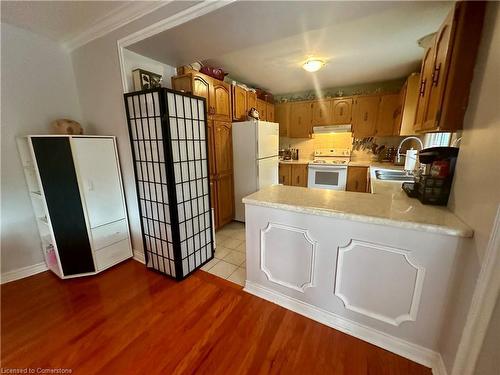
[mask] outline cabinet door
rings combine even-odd
[[[238,86],[232,86],[233,95],[232,96],[233,103],[232,108],[233,116],[233,120],[238,121],[242,121],[246,120],[248,111],[247,110],[247,91],[242,88]]]
[[[207,137],[208,145],[207,144],[208,149],[209,173],[211,179],[216,177],[217,172],[215,158],[216,158],[215,149],[215,131],[214,120],[207,120],[207,125],[208,139]]]
[[[219,176],[223,174],[232,173],[232,141],[231,124],[230,122],[218,121],[214,121],[215,139],[215,151],[216,171]]]
[[[432,65],[433,49],[429,48],[425,51],[422,63],[420,78],[419,94],[417,104],[414,129],[417,131],[422,129],[425,117],[425,113],[430,91],[430,86],[432,81],[433,63]]]
[[[252,108],[257,108],[257,97],[255,92],[253,92],[249,91],[248,93],[247,91],[247,113]]]
[[[217,181],[214,179],[210,179],[210,192],[211,206],[213,210],[214,214],[214,224],[215,228],[219,228],[218,209],[218,202],[217,185]]]
[[[266,121],[273,122],[275,122],[275,109],[274,104],[268,103],[266,103]]]
[[[213,80],[212,82],[210,103],[212,108],[212,115],[214,119],[220,120],[231,121],[231,102],[230,85],[224,82],[216,80]]]
[[[310,137],[311,131],[312,109],[311,102],[292,102],[290,110],[289,137],[294,138],[306,138]]]
[[[229,174],[224,176],[219,177],[217,184],[218,208],[218,221],[220,227],[232,221],[234,214],[234,205],[233,182],[233,174]]]
[[[330,125],[332,122],[332,100],[317,100],[312,103],[312,126],[326,125]]]
[[[332,101],[332,124],[350,124],[352,117],[352,100],[350,97],[345,99],[336,99]]]
[[[354,192],[367,192],[368,182],[368,168],[364,167],[348,167],[347,181],[346,190]]]
[[[293,164],[291,169],[291,183],[294,187],[295,186],[307,187],[308,169],[307,171],[308,164]]]
[[[402,118],[399,116],[400,110],[400,94],[393,94],[391,95],[384,95],[381,97],[377,119],[376,136],[389,136],[393,135],[396,128],[399,130],[399,126],[395,123]]]
[[[275,107],[275,122],[279,123],[279,135],[282,136],[288,136],[288,132],[290,115],[290,103],[282,103],[280,104],[276,104]]]
[[[281,163],[279,165],[279,183],[285,185],[291,185],[291,164],[287,164]]]
[[[265,101],[258,99],[257,98],[256,106],[257,106],[256,108],[259,113],[259,116],[260,120],[265,121],[267,121],[267,116],[266,112],[267,106]]]
[[[358,138],[366,137],[375,136],[377,119],[380,97],[378,96],[368,96],[366,97],[358,97],[355,101],[355,105],[353,119],[352,123],[355,137]]]
[[[454,12],[451,11],[445,21],[441,26],[436,36],[436,40],[433,48],[434,52],[433,58],[432,71],[428,84],[429,88],[429,94],[427,108],[425,112],[423,124],[423,129],[428,130],[437,129],[439,124],[439,117],[442,104],[447,72],[451,53],[450,42],[453,36],[452,34],[454,30],[453,23]]]
[[[90,226],[92,228],[125,218],[125,210],[124,206],[117,160],[113,139],[107,138],[95,139],[97,138],[71,138],[71,145],[80,184],[80,189],[83,193]]]

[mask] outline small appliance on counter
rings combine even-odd
[[[459,149],[455,147],[433,147],[420,150],[419,155],[420,169],[416,175],[414,183],[403,183],[402,187],[408,196],[418,198],[423,204],[438,205],[447,205],[452,183],[456,161]]]
[[[283,160],[298,160],[299,158],[299,149],[295,149],[288,147],[290,148],[280,150],[279,153],[280,158]]]

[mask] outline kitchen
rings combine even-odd
[[[120,217],[107,219],[106,226],[120,220],[121,241],[109,238],[110,247],[121,242],[126,249],[88,273],[67,274],[60,266],[52,269],[59,278],[102,278],[130,266],[130,257],[154,271],[147,278],[161,277],[170,288],[176,285],[202,296],[202,285],[224,289],[223,300],[236,291],[243,300],[256,299],[306,320],[385,350],[403,365],[394,373],[409,373],[462,374],[468,347],[462,333],[470,318],[468,312],[487,304],[468,304],[482,294],[475,280],[490,277],[496,246],[497,171],[494,166],[495,116],[482,115],[495,95],[494,81],[482,80],[496,63],[493,55],[498,6],[479,2],[420,2],[359,4],[352,2],[264,2],[257,8],[254,2],[198,4],[191,15],[188,3],[180,21],[173,17],[166,27],[153,17],[142,29],[117,32],[116,36],[74,49],[72,60],[82,106],[98,142],[101,138],[112,139],[119,192]],[[42,158],[36,145],[43,136],[28,135],[21,159],[24,167],[39,164],[38,186],[33,203],[44,199]],[[105,44],[110,48],[109,61],[117,61],[112,75],[121,74],[121,87],[101,87],[106,66],[90,71]],[[47,201],[41,237],[58,242]],[[487,176],[474,159],[491,169],[491,184],[482,184],[474,195],[476,176]],[[82,179],[82,205],[95,188]],[[241,19],[242,13],[258,26],[251,33]],[[480,119],[490,127],[479,143]],[[89,136],[69,135],[72,146]],[[62,256],[56,245],[51,247],[56,264]],[[219,338],[216,323],[205,331]],[[73,154],[78,181],[81,161]],[[114,99],[95,94],[98,87]],[[219,313],[210,309],[213,319],[219,319]]]

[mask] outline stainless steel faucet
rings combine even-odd
[[[409,137],[404,138],[399,145],[397,149],[396,159],[396,163],[400,163],[400,155],[401,157],[400,151],[403,144],[408,140],[412,139],[418,141],[422,150],[424,147],[422,141],[417,137],[413,136],[409,136]]]

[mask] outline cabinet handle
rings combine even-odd
[[[357,192],[358,188],[358,183],[360,182],[356,181],[355,182],[355,189]]]
[[[364,121],[367,121],[368,119],[368,112],[365,112],[364,117]]]
[[[344,115],[343,114],[343,109],[341,106],[340,111],[340,116]]]
[[[440,73],[441,67],[441,63],[439,63],[435,68],[433,73],[432,76],[432,82],[434,86],[437,86],[438,84]]]
[[[297,176],[296,181],[298,185],[300,181],[300,176]]]
[[[420,96],[422,96],[423,97],[425,93],[426,79],[425,77],[421,82],[420,92]]]

